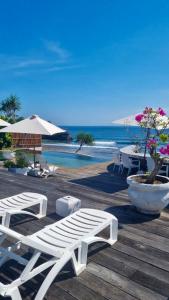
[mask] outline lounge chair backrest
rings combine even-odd
[[[76,248],[80,241],[90,236],[94,236],[102,230],[102,228],[104,229],[106,225],[110,224],[113,216],[106,212],[101,211],[97,210],[87,209],[80,209],[80,210],[65,218],[53,224],[48,226],[34,234],[30,236],[30,240],[35,241],[40,244],[47,246],[54,251],[58,252],[63,252],[67,249],[72,250]]]
[[[14,214],[27,214],[36,217],[40,218],[46,216],[47,202],[47,197],[44,195],[36,193],[32,193],[26,192],[24,193],[19,194],[6,198],[0,199],[0,215],[2,218],[2,224],[8,227],[9,227],[10,221],[10,216]],[[36,205],[40,205],[40,210],[38,215],[34,214],[27,211],[25,209],[29,208]]]

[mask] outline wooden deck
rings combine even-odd
[[[46,218],[39,220],[14,216],[12,220],[12,228],[24,234],[30,234],[40,229],[45,225],[52,223],[58,219],[55,213],[55,200],[59,197],[69,194],[73,196],[78,197],[82,200],[82,207],[95,208],[109,211],[117,217],[119,221],[119,233],[118,242],[112,247],[106,247],[101,244],[94,245],[90,250],[87,269],[78,277],[74,277],[70,264],[66,266],[49,289],[45,299],[52,300],[73,300],[77,299],[82,300],[102,300],[107,299],[116,300],[132,300],[136,299],[149,300],[160,300],[169,299],[169,214],[167,209],[160,218],[152,218],[144,216],[136,212],[131,206],[128,199],[125,181],[111,174],[111,165],[107,170],[106,166],[101,165],[94,168],[87,168],[82,170],[66,172],[64,171],[55,178],[41,179],[14,175],[1,169],[0,174],[0,198],[15,194],[20,192],[29,191],[46,194],[49,200],[48,205],[48,214]],[[23,299],[34,299],[34,295],[45,275],[43,274],[24,285],[22,291]],[[17,274],[18,270],[13,262],[8,262],[2,271],[5,272],[5,278],[2,272],[0,274],[0,280]]]

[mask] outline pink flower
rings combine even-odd
[[[159,150],[162,155],[169,155],[169,144],[167,145],[165,146],[167,147],[161,147],[160,150]]]
[[[162,116],[165,116],[166,115],[165,111],[161,108],[158,108],[157,113],[158,113]]]
[[[161,147],[159,151],[162,155],[166,155],[166,149],[163,147]]]
[[[150,138],[147,142],[147,148],[149,149],[153,147],[157,147],[157,140],[153,138],[151,140]]]
[[[156,144],[157,142],[157,140],[153,138],[151,139],[149,139],[149,143],[152,144]]]
[[[138,114],[140,115],[136,115],[135,119],[139,124],[141,122],[144,117],[144,114]]]

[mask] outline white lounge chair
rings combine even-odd
[[[47,197],[44,195],[35,193],[25,192],[14,196],[2,199],[0,199],[0,215],[2,218],[2,225],[9,227],[11,215],[18,214],[25,214],[33,216],[39,218],[46,216],[47,204]],[[40,210],[38,214],[34,214],[24,210],[36,205],[40,205]]]
[[[41,167],[43,171],[42,172],[42,176],[48,178],[46,177],[53,176],[54,176],[58,173],[56,173],[59,167],[54,165],[42,164],[41,163]]]
[[[42,162],[41,163],[37,163],[35,167],[34,164],[35,163],[30,164],[28,175],[36,177],[41,177],[41,178],[45,177],[46,178],[50,176],[55,176],[57,173],[57,171],[59,167],[54,165],[50,165],[45,162],[46,163]]]
[[[21,293],[20,295],[19,287],[27,281],[51,267],[34,299],[39,300],[43,299],[49,287],[57,275],[70,259],[71,261],[76,275],[79,275],[86,267],[87,261],[88,245],[92,243],[102,241],[110,244],[111,245],[115,243],[117,239],[117,233],[118,223],[116,218],[112,215],[106,212],[92,209],[80,209],[79,211],[51,225],[47,226],[43,229],[29,236],[24,236],[4,226],[0,225],[0,231],[7,235],[21,242],[18,242],[34,249],[31,259],[28,261],[20,256],[13,253],[12,251],[12,247],[5,249],[1,247],[0,252],[2,256],[0,260],[0,266],[9,259],[11,258],[24,265],[26,265],[19,278],[8,284],[0,283],[0,295],[5,296],[3,297],[10,296],[14,300],[22,300]],[[110,227],[110,237],[107,239],[95,236],[108,226]],[[39,265],[36,264],[42,253],[48,254],[51,258]],[[76,259],[75,250],[78,251]],[[19,246],[16,242],[16,248]]]

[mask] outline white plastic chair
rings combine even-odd
[[[121,159],[123,164],[123,168],[124,168],[128,169],[127,176],[129,176],[130,172],[131,174],[132,169],[137,168],[139,172],[140,168],[140,160],[135,158],[131,158],[130,155],[123,153],[122,152]]]
[[[113,168],[113,172],[115,172],[116,167],[117,169],[118,174],[123,172],[123,163],[122,163],[120,150],[117,150],[117,151],[113,153],[113,164],[114,162]]]
[[[19,194],[7,198],[1,199],[0,200],[0,215],[2,218],[2,225],[9,227],[10,223],[10,219],[12,215],[17,214],[25,214],[33,216],[39,218],[46,216],[47,204],[47,198],[45,195],[34,193],[27,192]],[[36,205],[40,205],[40,209],[38,214],[34,214],[25,210],[26,209]]]
[[[22,300],[22,299],[19,289],[20,286],[32,278],[44,271],[50,268],[41,286],[34,299],[35,300],[42,300],[44,297],[49,287],[57,275],[70,259],[71,261],[76,275],[79,275],[86,267],[87,262],[88,246],[95,242],[105,242],[111,245],[117,241],[118,221],[114,216],[106,212],[92,209],[80,209],[79,211],[51,225],[47,226],[43,229],[29,236],[24,236],[10,229],[0,225],[0,231],[6,235],[10,236],[19,241],[19,243],[27,246],[33,248],[34,252],[30,260],[29,261],[12,252],[13,247],[4,248],[0,248],[1,255],[0,266],[1,266],[10,258],[15,260],[25,266],[25,267],[20,276],[20,277],[8,284],[0,283],[0,295],[5,297],[10,296],[14,300]],[[95,236],[107,227],[110,227],[110,237],[107,239]],[[50,255],[50,259],[40,264],[36,264],[42,253]],[[75,250],[77,250],[78,254],[76,259]],[[16,243],[16,248],[18,247],[18,243]]]
[[[169,176],[169,165],[164,163],[161,168],[159,172],[158,173],[159,175],[163,175],[167,177]]]

